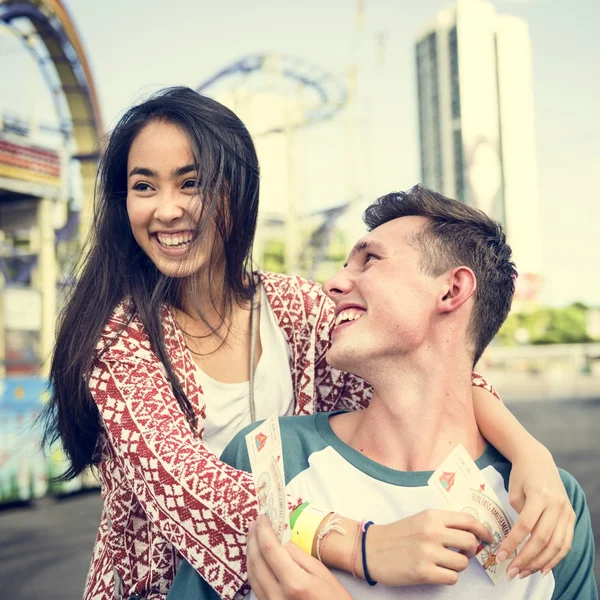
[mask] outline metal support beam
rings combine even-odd
[[[45,198],[40,200],[38,208],[38,224],[40,237],[38,284],[41,295],[42,316],[41,320],[40,343],[41,374],[46,377],[49,373],[49,358],[54,345],[56,316],[57,277],[58,272],[55,251],[55,234],[53,223],[54,202],[50,199]]]

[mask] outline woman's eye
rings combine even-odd
[[[365,263],[372,261],[370,260],[373,259],[377,259],[378,257],[373,254],[369,253],[367,253],[365,257]]]
[[[138,182],[140,183],[136,183],[133,187],[133,189],[140,192],[144,192],[151,191],[152,187],[148,184],[143,182]]]
[[[189,179],[185,181],[184,182],[182,186],[182,187],[186,189],[195,189],[196,187],[196,180],[194,179]]]

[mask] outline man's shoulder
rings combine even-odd
[[[302,471],[308,467],[308,459],[310,455],[323,449],[327,446],[320,434],[318,428],[318,419],[328,418],[326,413],[318,413],[313,415],[303,416],[295,416],[279,417],[279,423],[286,480],[286,484]],[[246,444],[246,435],[256,429],[263,421],[259,421],[244,428],[237,434],[223,452],[221,460],[239,469],[250,471],[251,467]]]
[[[569,472],[559,467],[559,473],[568,496],[577,513],[577,507],[586,502],[584,492],[581,486],[575,477]]]
[[[552,570],[555,578],[555,587],[553,599],[568,600],[584,599],[596,600],[598,596],[598,590],[594,575],[595,547],[590,514],[584,491],[578,481],[567,471],[559,469],[560,475],[575,514],[575,529],[570,550],[566,557]]]
[[[309,415],[287,416],[279,417],[279,426],[282,437],[297,438],[303,436],[310,435],[316,431],[316,421],[317,413]],[[244,444],[246,435],[254,430],[262,424],[266,420],[262,419],[244,427],[234,436],[228,447],[233,445],[238,446]]]

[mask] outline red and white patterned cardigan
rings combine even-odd
[[[223,463],[207,449],[202,440],[205,409],[201,389],[195,378],[196,365],[168,308],[164,308],[163,327],[165,344],[175,372],[198,416],[198,431],[192,431],[173,394],[164,367],[152,349],[145,329],[136,314],[113,344],[116,334],[130,318],[133,308],[126,301],[117,307],[106,326],[97,347],[98,353],[112,343],[94,364],[90,380],[90,391],[99,409],[103,425],[99,439],[100,461],[98,468],[102,485],[103,511],[83,600],[109,600],[137,595],[148,600],[164,599],[183,556],[224,599],[241,597],[246,585],[245,543],[248,524],[258,516],[252,477]],[[291,351],[290,365],[294,392],[294,414],[303,415],[343,408],[358,409],[366,407],[371,395],[370,387],[360,378],[331,369],[325,360],[333,317],[333,305],[322,292],[320,286],[295,276],[260,273],[270,304]],[[474,376],[473,384],[491,389],[482,378]]]

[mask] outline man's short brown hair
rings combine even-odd
[[[474,344],[474,365],[478,361],[486,347],[498,331],[509,313],[515,288],[516,268],[511,259],[511,250],[502,227],[484,213],[461,202],[448,198],[421,185],[417,185],[407,192],[391,193],[381,197],[366,209],[363,218],[370,231],[387,222],[397,218],[409,216],[424,216],[430,221],[409,241],[417,247],[421,255],[420,267],[425,274],[436,277],[453,268],[466,265],[474,272],[477,282],[474,307],[468,332]]]

